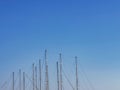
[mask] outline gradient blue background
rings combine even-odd
[[[38,59],[42,57],[43,58],[44,53],[44,49],[48,49],[48,55],[49,61],[48,59],[50,69],[52,69],[51,73],[55,71],[55,62],[57,61],[59,52],[63,53],[63,60],[66,67],[66,71],[70,72],[70,69],[74,68],[73,61],[74,63],[74,57],[76,54],[79,58],[79,63],[81,63],[87,73],[88,76],[92,82],[96,90],[120,90],[120,1],[118,0],[48,0],[50,1],[44,0],[0,0],[0,84],[9,77],[12,71],[16,71],[20,68],[27,71],[33,62],[37,62]]]

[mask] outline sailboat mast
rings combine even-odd
[[[63,88],[62,83],[62,60],[61,53],[59,54],[60,60],[60,90],[62,90],[62,86]]]
[[[59,63],[57,61],[56,65],[57,63],[57,78],[58,90],[59,90],[59,64],[58,66]]]
[[[39,73],[40,85],[40,90],[41,90],[41,60],[39,60]]]
[[[47,50],[45,50],[45,65],[46,73],[45,71],[46,78],[45,76],[46,81],[46,85],[45,90],[49,90],[49,81],[48,74],[48,70],[47,57]]]
[[[23,72],[23,90],[25,90],[25,72]]]
[[[33,70],[33,90],[34,90],[34,84],[35,86],[34,81],[34,62],[32,66]]]
[[[21,69],[19,69],[19,90],[21,90]]]
[[[37,90],[37,66],[35,66],[35,77],[36,89]]]
[[[13,83],[12,86],[13,90],[14,90],[14,71],[12,74],[13,81],[11,82]]]
[[[75,56],[76,69],[76,90],[78,90],[78,69],[77,60],[77,56]]]

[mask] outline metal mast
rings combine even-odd
[[[23,72],[23,90],[25,90],[25,72]]]
[[[57,63],[57,78],[58,90],[59,90],[59,64],[58,66],[59,63],[57,61],[56,65]]]
[[[76,69],[76,90],[78,90],[78,69],[77,60],[77,56],[75,56]]]
[[[37,90],[37,66],[35,66],[35,77],[36,89]]]
[[[13,81],[13,86],[12,84],[13,88],[12,86],[13,90],[14,90],[14,72],[12,73]]]
[[[39,60],[39,73],[40,77],[39,75],[40,83],[40,90],[41,90],[41,60]]]
[[[63,88],[62,83],[62,60],[61,53],[59,54],[60,60],[60,90],[62,90],[62,86]]]
[[[21,90],[21,69],[19,69],[19,90]]]
[[[33,90],[34,90],[34,84],[35,86],[34,81],[34,62],[32,66],[33,66]]]
[[[47,57],[47,50],[45,50],[45,75],[46,85],[45,90],[49,90],[49,81],[48,74],[48,70]]]

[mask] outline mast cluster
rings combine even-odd
[[[42,67],[41,60],[39,60],[39,64],[38,69],[37,71],[37,65],[36,67],[34,63],[33,62],[32,67],[32,81],[31,79],[32,83],[32,90],[41,90],[46,89],[44,90],[49,90],[49,80],[48,67],[47,54],[47,50],[45,50],[44,58],[45,66],[45,86],[46,87],[42,88]],[[63,90],[63,75],[62,60],[62,56],[60,52],[59,56],[59,60],[56,62],[57,76],[56,74],[57,78],[57,90]],[[26,90],[26,87],[25,83],[26,85],[25,79],[26,75],[24,71],[22,76],[21,68],[19,71],[19,90]],[[77,55],[75,58],[75,62],[76,70],[75,68],[76,74],[76,89],[72,89],[75,90],[79,90],[78,74],[78,68]],[[12,90],[15,90],[15,86],[14,71],[12,74],[12,79],[13,77],[12,82]],[[22,77],[23,75],[23,79]]]

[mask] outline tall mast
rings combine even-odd
[[[57,61],[56,65],[57,63],[57,78],[58,90],[59,90],[59,64],[58,66],[59,63]]]
[[[35,77],[36,89],[37,90],[37,66],[35,66]]]
[[[21,90],[21,69],[19,69],[19,90]]]
[[[45,50],[45,69],[46,69],[45,73],[46,85],[45,90],[49,90],[49,81],[48,74],[48,70],[47,57],[47,50]]]
[[[12,74],[13,82],[12,86],[13,90],[14,90],[14,71]]]
[[[40,77],[39,75],[40,83],[40,90],[41,90],[41,60],[39,60],[39,73]]]
[[[25,90],[25,72],[23,72],[23,90]]]
[[[34,90],[34,84],[35,86],[34,81],[34,62],[32,66],[33,70],[33,90]]]
[[[75,56],[76,69],[76,90],[78,90],[78,69],[77,60],[77,56]]]
[[[61,53],[59,54],[60,58],[60,90],[62,90],[62,86],[63,88],[62,83],[62,60]]]

